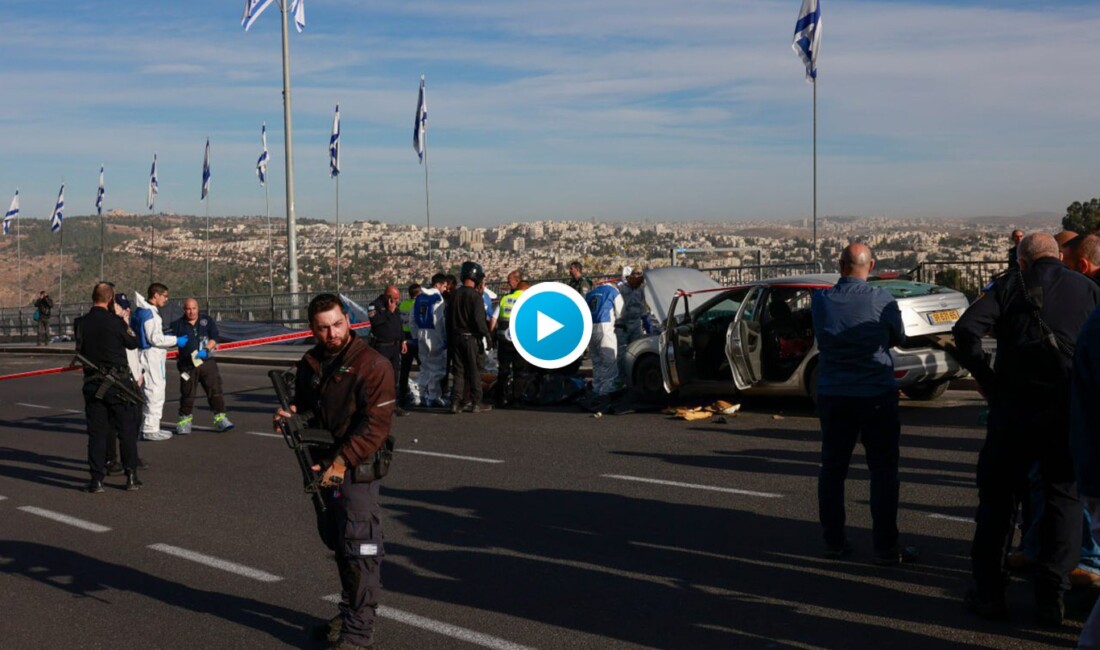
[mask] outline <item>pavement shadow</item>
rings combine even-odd
[[[35,452],[7,447],[0,447],[0,476],[22,480],[38,484],[45,484],[69,489],[82,488],[87,480],[88,467],[86,461],[56,456],[39,454]],[[80,472],[75,477],[71,472]],[[32,465],[36,467],[27,467],[23,465]]]
[[[97,595],[109,596],[111,592],[130,592],[161,601],[168,605],[215,617],[263,632],[283,643],[298,647],[314,647],[310,635],[313,626],[326,622],[310,615],[251,599],[217,592],[201,590],[123,565],[111,563],[74,551],[38,543],[0,540],[0,574],[19,576],[82,597],[93,598],[112,606],[110,601]]]
[[[67,415],[29,417],[17,420],[0,420],[0,427],[20,430],[41,431],[53,433],[59,433],[87,435],[86,420],[82,415],[74,414],[65,414]]]
[[[820,559],[820,531],[816,521],[787,519],[744,511],[633,498],[604,493],[545,489],[520,492],[478,487],[441,491],[383,490],[387,517],[398,519],[422,546],[389,544],[388,553],[407,561],[387,564],[382,571],[389,590],[523,618],[643,646],[667,648],[808,647],[964,648],[974,646],[944,638],[944,627],[970,631],[986,626],[963,613],[958,598],[963,586],[965,562],[951,555],[953,541],[915,536],[937,563],[882,569],[869,565],[867,556],[850,563]],[[1036,643],[1064,643],[1069,639],[1028,628],[988,627]],[[906,587],[915,584],[938,590],[944,596],[931,596]],[[837,617],[837,608],[851,615]]]

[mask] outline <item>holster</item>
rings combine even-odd
[[[352,479],[354,483],[368,483],[385,477],[388,473],[392,460],[395,443],[394,435],[389,435],[379,449],[368,462],[357,465],[353,472]]]

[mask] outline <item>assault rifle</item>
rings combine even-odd
[[[286,444],[295,452],[304,481],[303,485],[305,492],[310,493],[315,510],[320,515],[326,512],[326,506],[322,497],[321,488],[322,472],[316,472],[311,468],[315,465],[325,467],[330,460],[327,456],[334,445],[334,438],[328,430],[307,428],[308,414],[295,413],[289,418],[280,419],[278,426]],[[268,374],[282,408],[289,413],[292,400],[287,380],[288,371],[271,370]]]
[[[81,367],[90,370],[95,374],[86,377],[84,382],[100,381],[100,385],[95,395],[96,399],[103,399],[109,390],[114,388],[119,391],[123,400],[131,404],[138,405],[146,403],[144,396],[135,384],[129,369],[121,370],[104,370],[78,352],[70,363],[70,367]]]

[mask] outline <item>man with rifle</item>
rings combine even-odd
[[[103,478],[106,473],[106,452],[108,433],[112,426],[117,428],[123,467],[126,475],[126,490],[137,490],[142,484],[138,477],[137,429],[134,425],[134,406],[142,403],[141,395],[136,386],[128,364],[126,351],[137,347],[139,342],[122,317],[123,311],[114,299],[114,289],[110,284],[102,282],[94,286],[92,297],[93,307],[82,320],[82,332],[76,362],[83,366],[84,372],[83,392],[88,433],[88,457],[91,479],[85,490],[90,493],[103,493]]]
[[[334,551],[342,589],[339,615],[331,620],[326,633],[335,650],[354,650],[371,647],[375,616],[381,591],[380,566],[384,552],[379,500],[379,453],[387,443],[396,402],[393,368],[389,361],[350,330],[346,310],[338,295],[320,294],[308,306],[309,327],[318,343],[297,363],[293,402],[277,411],[273,421],[279,432],[304,420],[313,429],[325,429],[332,435],[329,448],[314,452],[315,465],[309,468],[319,475],[321,494],[317,508],[319,530],[326,546]]]

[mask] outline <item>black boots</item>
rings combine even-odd
[[[144,484],[137,478],[137,469],[125,470],[126,480],[125,489],[128,491],[134,491],[139,489]]]
[[[104,488],[102,480],[98,479],[92,479],[85,488],[85,491],[89,493],[95,494],[104,492]]]

